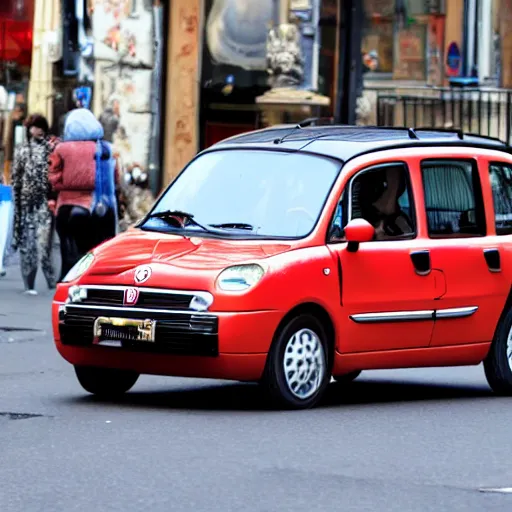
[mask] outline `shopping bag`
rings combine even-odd
[[[10,186],[0,185],[0,273],[3,273],[7,258],[11,253],[11,247],[13,232],[14,209],[13,206],[12,188]]]

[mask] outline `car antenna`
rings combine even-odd
[[[408,135],[410,139],[414,139],[419,140],[419,138],[417,134],[413,128],[408,128]]]
[[[330,122],[330,124],[333,124],[333,118],[329,118],[311,117],[312,118],[307,118],[297,124],[288,132],[282,137],[274,140],[274,144],[278,144],[282,143],[285,139],[291,135],[298,129],[304,128],[324,119],[328,119]]]

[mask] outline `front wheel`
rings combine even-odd
[[[509,309],[498,325],[497,331],[489,352],[484,362],[485,375],[490,386],[495,393],[504,396],[512,396],[512,309]]]
[[[278,333],[269,353],[262,383],[273,402],[280,406],[291,409],[303,409],[312,407],[318,403],[329,383],[330,377],[328,342],[326,334],[320,322],[312,315],[305,314],[296,317],[289,321]]]
[[[75,372],[81,386],[87,391],[92,394],[107,398],[120,396],[130,390],[138,380],[139,374],[130,371],[95,367],[81,366],[75,366]]]

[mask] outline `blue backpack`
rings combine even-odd
[[[102,217],[110,210],[117,214],[117,205],[115,189],[115,172],[116,162],[112,155],[112,149],[109,143],[99,139],[96,144],[96,169],[95,190],[92,208],[92,212],[97,216]]]

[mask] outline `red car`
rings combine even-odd
[[[58,287],[52,308],[56,348],[74,366],[81,386],[93,394],[114,395],[128,391],[142,374],[257,381],[282,407],[303,408],[317,404],[332,378],[346,382],[356,378],[362,370],[483,364],[489,384],[499,394],[512,394],[512,158],[509,146],[493,139],[445,131],[332,126],[298,127],[286,126],[239,135],[198,154],[160,197],[150,214],[134,228],[86,254]]]

